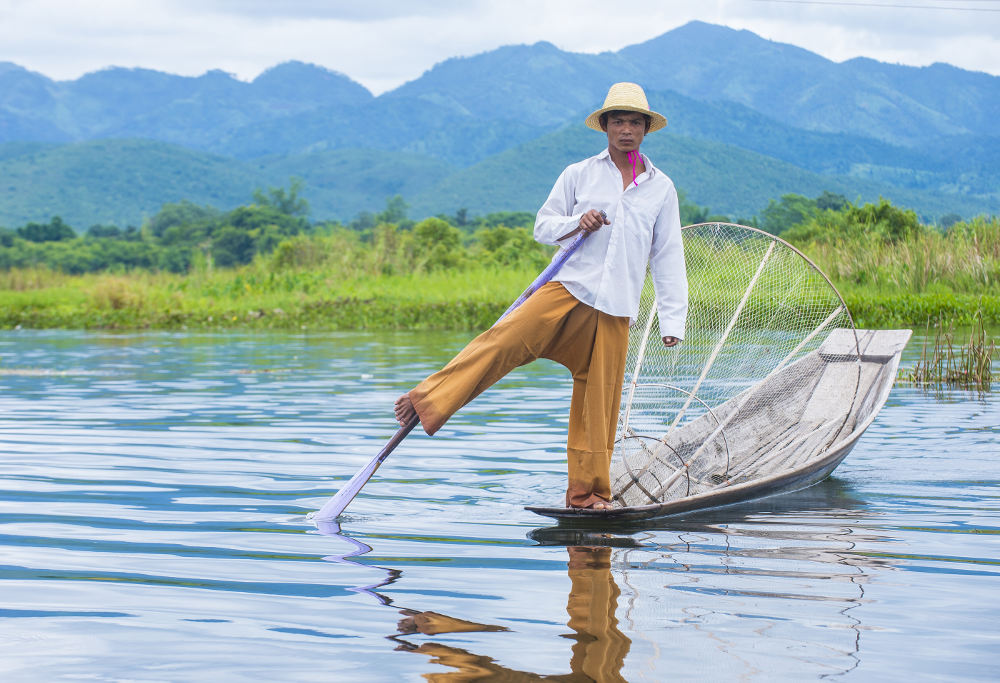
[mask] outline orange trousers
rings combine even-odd
[[[458,410],[515,368],[540,358],[552,359],[572,372],[573,384],[567,444],[568,480],[566,505],[586,508],[600,500],[609,501],[611,496],[609,470],[616,432],[628,339],[628,318],[608,315],[580,302],[559,283],[550,282],[539,289],[525,302],[502,321],[473,340],[441,370],[429,376],[408,394],[427,434],[432,435]]]

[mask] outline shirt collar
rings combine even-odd
[[[648,156],[640,152],[642,155],[646,171],[638,177],[648,174],[649,179],[655,175],[656,170]],[[608,163],[615,164],[610,159],[610,154],[609,150],[606,146],[595,158],[608,160]]]

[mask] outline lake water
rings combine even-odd
[[[522,506],[558,503],[566,479],[562,451],[570,389],[564,369],[544,362],[520,370],[461,412],[434,439],[415,433],[402,444],[348,510],[341,534],[321,533],[307,518],[392,435],[391,401],[462,347],[468,334],[334,334],[270,335],[3,331],[0,338],[0,674],[4,681],[109,680],[455,681],[882,680],[997,680],[1000,676],[1000,410],[999,396],[896,386],[880,416],[832,479],[805,491],[734,508],[602,533],[561,529]]]

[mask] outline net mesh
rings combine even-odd
[[[765,232],[735,224],[711,223],[686,227],[682,230],[689,289],[689,308],[684,341],[672,348],[664,348],[657,323],[652,282],[647,276],[638,316],[631,329],[616,444],[612,465],[612,491],[617,505],[655,505],[758,478],[804,461],[833,442],[849,425],[859,385],[859,362],[842,362],[834,369],[817,351],[833,332],[857,346],[857,337],[849,314],[839,294],[819,269],[793,247]],[[837,391],[817,392],[819,383],[833,383]]]

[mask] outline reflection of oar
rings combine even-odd
[[[400,442],[408,435],[420,420],[415,416],[411,421],[401,427],[377,455],[366,465],[311,518],[316,522],[335,520],[352,501],[379,467]],[[563,250],[522,293],[497,321],[498,323],[511,312],[522,304],[533,293],[553,277],[591,232],[581,231],[569,247]],[[601,210],[602,217],[607,220],[606,214]]]
[[[355,592],[368,594],[373,597],[382,605],[392,605],[392,599],[377,592],[379,588],[387,586],[395,582],[401,574],[400,570],[362,563],[352,558],[361,556],[372,551],[370,546],[341,532],[341,527],[337,521],[319,521],[316,525],[319,532],[324,535],[334,537],[347,542],[354,547],[352,551],[338,555],[330,555],[322,558],[327,561],[358,566],[366,570],[373,568],[381,570],[386,573],[385,579],[377,583],[365,586],[359,586],[346,589]]]

